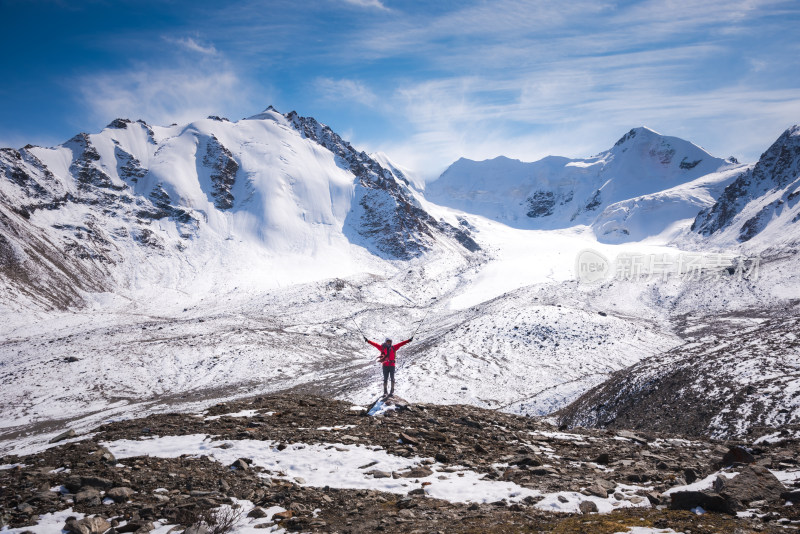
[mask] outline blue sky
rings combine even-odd
[[[116,117],[141,118],[152,124],[180,123],[214,114],[236,119],[255,114],[271,104],[281,111],[315,116],[363,150],[383,150],[395,161],[434,177],[458,157],[481,159],[502,155],[531,161],[547,155],[588,156],[610,147],[627,129],[642,125],[695,142],[716,155],[754,161],[783,130],[800,121],[800,3],[795,0],[621,1],[435,1],[351,0],[206,2],[198,0],[76,1],[0,0],[0,40],[2,47],[0,146],[56,145],[80,131],[97,132]]]

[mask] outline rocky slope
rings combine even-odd
[[[711,236],[716,242],[727,243],[746,242],[753,240],[767,246],[797,242],[800,217],[800,138],[800,126],[796,125],[784,132],[764,153],[754,167],[741,175],[726,188],[714,204],[698,214],[692,226],[692,230],[704,236]]]
[[[229,519],[232,528],[214,532],[246,532],[261,528],[311,532],[625,532],[647,528],[699,533],[744,532],[781,532],[800,526],[800,467],[797,462],[800,446],[795,439],[759,444],[709,442],[645,433],[588,431],[565,433],[542,421],[465,406],[409,405],[398,399],[391,408],[372,418],[347,403],[321,398],[282,394],[214,406],[202,414],[169,414],[105,424],[86,436],[63,435],[52,447],[31,455],[0,458],[0,524],[21,533],[32,525],[71,532],[207,532]],[[348,465],[340,460],[354,453],[381,455],[377,461]],[[326,453],[327,462],[304,464],[311,451]],[[195,439],[204,444],[198,454],[187,445]],[[696,506],[702,506],[710,512],[698,516]],[[507,497],[492,497],[499,487]],[[147,457],[130,451],[149,450]]]
[[[719,438],[771,435],[800,435],[800,347],[797,340],[797,330],[800,325],[796,307],[758,312],[721,314],[717,317],[700,319],[685,315],[681,327],[686,337],[686,344],[661,354],[643,360],[629,368],[614,373],[609,380],[590,390],[559,413],[559,419],[563,425],[616,429],[623,428],[647,431],[674,432]]]

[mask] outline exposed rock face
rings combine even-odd
[[[119,252],[117,241],[129,239],[148,247],[164,248],[149,227],[151,219],[171,217],[190,223],[189,213],[173,206],[164,192],[155,190],[151,199],[136,194],[132,189],[148,172],[137,159],[119,146],[114,146],[114,162],[122,181],[113,178],[106,171],[108,162],[104,162],[88,134],[79,134],[63,145],[73,153],[67,170],[70,178],[58,177],[33,153],[37,147],[27,147],[19,151],[8,149],[0,150],[0,269],[6,273],[5,283],[30,302],[47,307],[64,308],[83,305],[82,292],[108,291],[114,285],[113,267],[126,259]],[[108,126],[113,129],[128,129],[133,122],[119,119]],[[49,224],[43,227],[38,224],[40,212]],[[142,123],[144,127],[152,138],[152,131]]]
[[[210,179],[213,185],[213,190],[211,193],[215,200],[215,206],[219,209],[224,210],[231,209],[234,204],[234,198],[232,190],[236,180],[236,175],[239,169],[239,165],[230,150],[220,143],[216,136],[212,135],[206,144],[206,152],[203,159],[203,164],[211,169]]]
[[[740,176],[726,188],[714,205],[698,214],[692,226],[692,230],[706,236],[722,231],[734,225],[738,228],[738,238],[740,242],[748,241],[764,230],[771,220],[787,210],[794,214],[799,195],[796,191],[797,181],[800,177],[800,126],[796,125],[784,132],[767,150],[753,168]],[[797,222],[797,218],[793,215],[791,223]]]
[[[800,427],[800,411],[793,396],[800,385],[797,359],[786,355],[796,354],[800,347],[794,333],[800,326],[800,318],[783,316],[783,311],[761,317],[763,321],[742,332],[741,328],[719,332],[710,326],[696,331],[686,345],[641,361],[633,366],[613,374],[609,380],[587,392],[559,413],[561,423],[571,427],[577,426],[619,429],[626,428],[720,438],[771,433],[778,427],[786,431]]]
[[[469,251],[474,252],[480,248],[471,237],[468,229],[455,227],[443,221],[437,221],[424,210],[409,191],[408,182],[403,176],[397,177],[363,152],[357,151],[328,127],[309,117],[302,117],[293,111],[285,116],[298,132],[329,150],[335,155],[340,166],[351,171],[357,177],[357,220],[349,222],[355,231],[374,245],[378,252],[393,258],[410,259],[430,249],[435,239],[443,234],[453,238]]]

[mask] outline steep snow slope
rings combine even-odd
[[[3,149],[0,155],[0,265],[7,274],[1,281],[9,306],[74,305],[85,303],[85,292],[117,289],[124,292],[156,286],[197,294],[200,287],[212,288],[225,281],[262,287],[385,268],[383,260],[410,259],[436,247],[451,247],[467,253],[478,249],[462,229],[433,218],[423,210],[410,184],[348,144],[326,126],[292,112],[284,116],[271,108],[256,116],[234,123],[216,116],[181,126],[151,127],[142,122],[117,119],[99,134],[80,134],[57,148],[26,147],[19,150]],[[27,300],[16,298],[17,293],[30,296]],[[49,296],[47,286],[58,288]]]
[[[610,149],[592,158],[572,159],[551,156],[529,164],[503,157],[480,162],[461,159],[445,171],[441,177],[427,186],[426,197],[433,202],[484,216],[518,228],[550,229],[571,227],[580,224],[591,225],[599,239],[611,242],[632,241],[661,233],[677,220],[673,217],[693,217],[700,208],[708,204],[708,193],[699,191],[693,194],[675,191],[666,197],[656,198],[652,196],[720,170],[734,168],[735,164],[714,157],[695,145],[675,137],[663,136],[644,127],[631,130]],[[637,211],[651,212],[647,227],[627,223],[628,216]],[[698,190],[701,184],[711,186],[730,177],[726,174],[695,185],[692,189]],[[647,208],[666,204],[671,206],[663,211]],[[635,229],[636,236],[630,234],[631,228]]]
[[[739,243],[747,243],[746,249],[753,250],[783,246],[795,243],[800,239],[800,205],[800,126],[796,125],[783,133],[767,150],[753,167],[726,187],[716,203],[699,213],[691,229],[704,236],[711,236],[711,242],[718,246],[734,246]]]

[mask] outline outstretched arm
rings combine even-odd
[[[393,349],[396,350],[405,345],[413,340],[413,337],[409,339],[401,342],[393,346]]]
[[[381,345],[366,338],[365,339],[368,343],[374,347],[379,350],[382,350],[382,346]]]

